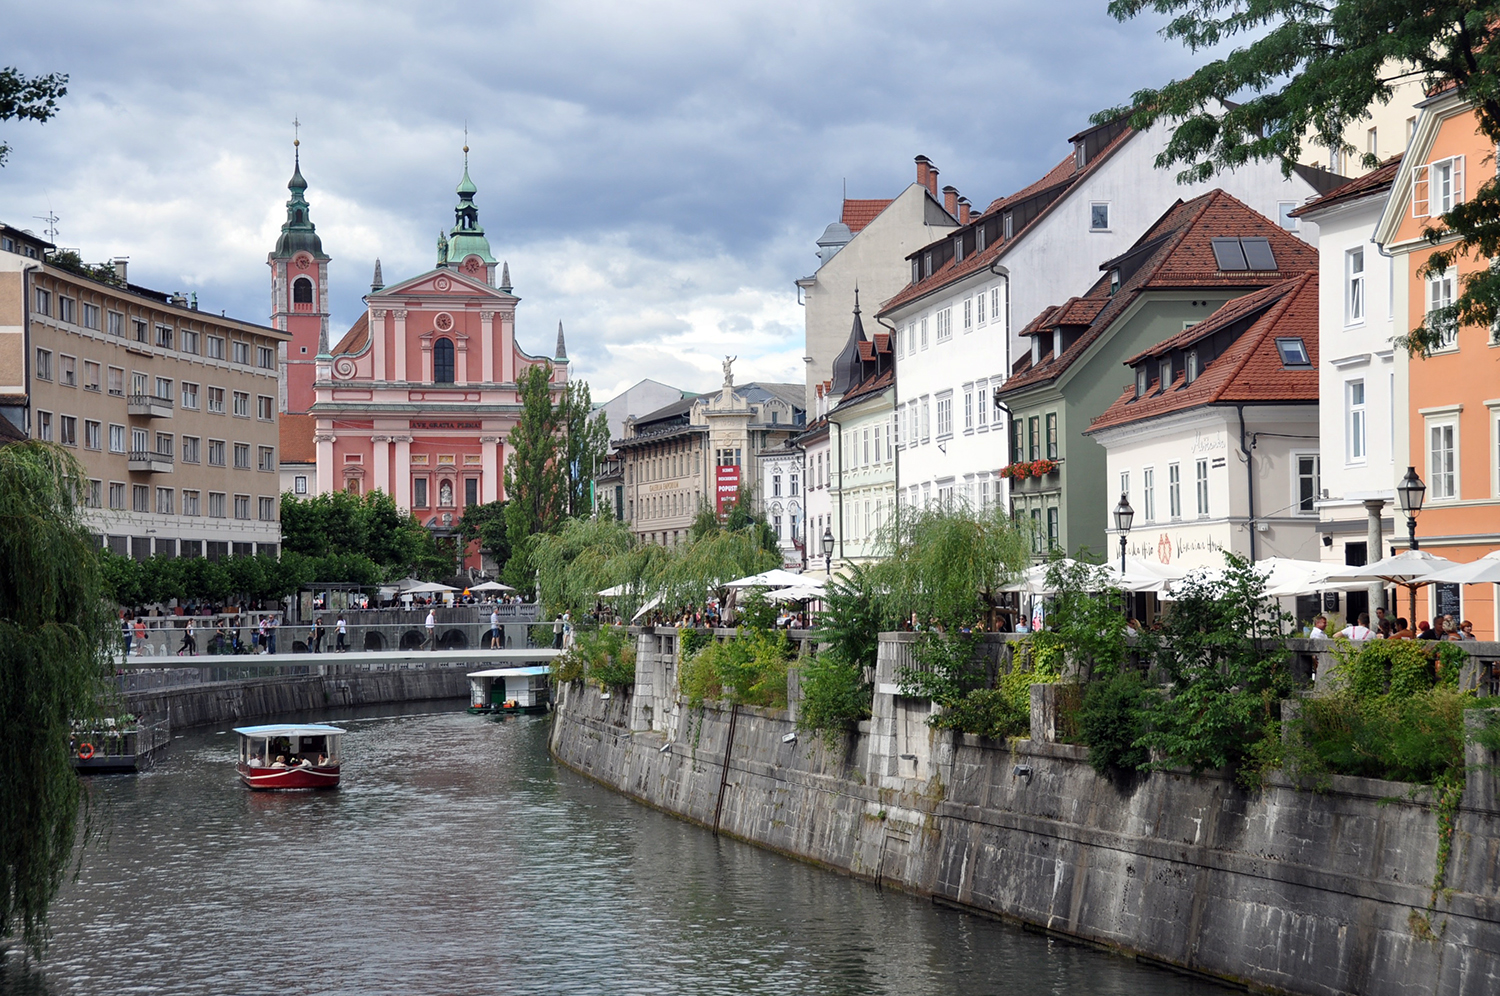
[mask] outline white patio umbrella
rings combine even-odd
[[[1417,588],[1439,581],[1434,575],[1439,571],[1461,566],[1452,561],[1419,549],[1407,550],[1367,565],[1331,572],[1325,578],[1326,586],[1340,588],[1359,587],[1361,582],[1366,583],[1378,581],[1407,588],[1411,613],[1415,617]]]
[[[1189,569],[1168,565],[1154,563],[1136,558],[1126,558],[1126,570],[1123,576],[1119,575],[1118,569],[1109,564],[1117,579],[1116,583],[1124,590],[1132,592],[1156,592],[1161,593],[1169,591],[1172,584],[1185,578],[1189,573]]]
[[[730,588],[753,588],[758,587],[773,588],[782,588],[796,586],[821,586],[821,580],[794,573],[778,568],[729,582],[724,586]]]
[[[1437,570],[1429,577],[1429,581],[1440,583],[1471,584],[1500,583],[1500,550],[1496,550],[1470,563],[1456,564],[1452,567]]]
[[[766,601],[775,603],[786,602],[796,602],[814,599],[821,599],[827,594],[825,589],[819,586],[802,585],[767,591],[763,596]]]
[[[495,581],[487,581],[479,584],[471,585],[467,590],[471,592],[484,592],[493,591],[497,592],[504,591],[508,592],[517,590],[512,587]]]
[[[457,591],[461,589],[434,582],[418,582],[417,584],[403,589],[402,594],[426,594]]]

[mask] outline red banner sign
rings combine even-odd
[[[727,514],[728,508],[734,504],[737,499],[740,482],[740,468],[736,466],[716,466],[716,510],[721,517]]]

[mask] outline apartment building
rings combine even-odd
[[[27,232],[0,225],[0,413],[31,438],[61,444],[85,469],[86,524],[114,552],[142,559],[152,555],[222,557],[279,551],[278,346],[291,337],[277,330],[199,311],[196,302],[129,283],[124,259],[109,267],[92,267]]]

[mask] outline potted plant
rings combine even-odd
[[[1051,474],[1056,472],[1058,468],[1058,462],[1051,459],[1043,458],[1032,462],[1029,469],[1031,476],[1040,478],[1045,475]]]

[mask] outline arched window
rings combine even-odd
[[[452,340],[445,338],[440,338],[435,341],[433,352],[434,372],[434,383],[454,383],[455,378],[454,369],[454,348]]]
[[[313,286],[310,280],[304,277],[300,277],[293,282],[293,302],[299,304],[311,304],[313,300]]]

